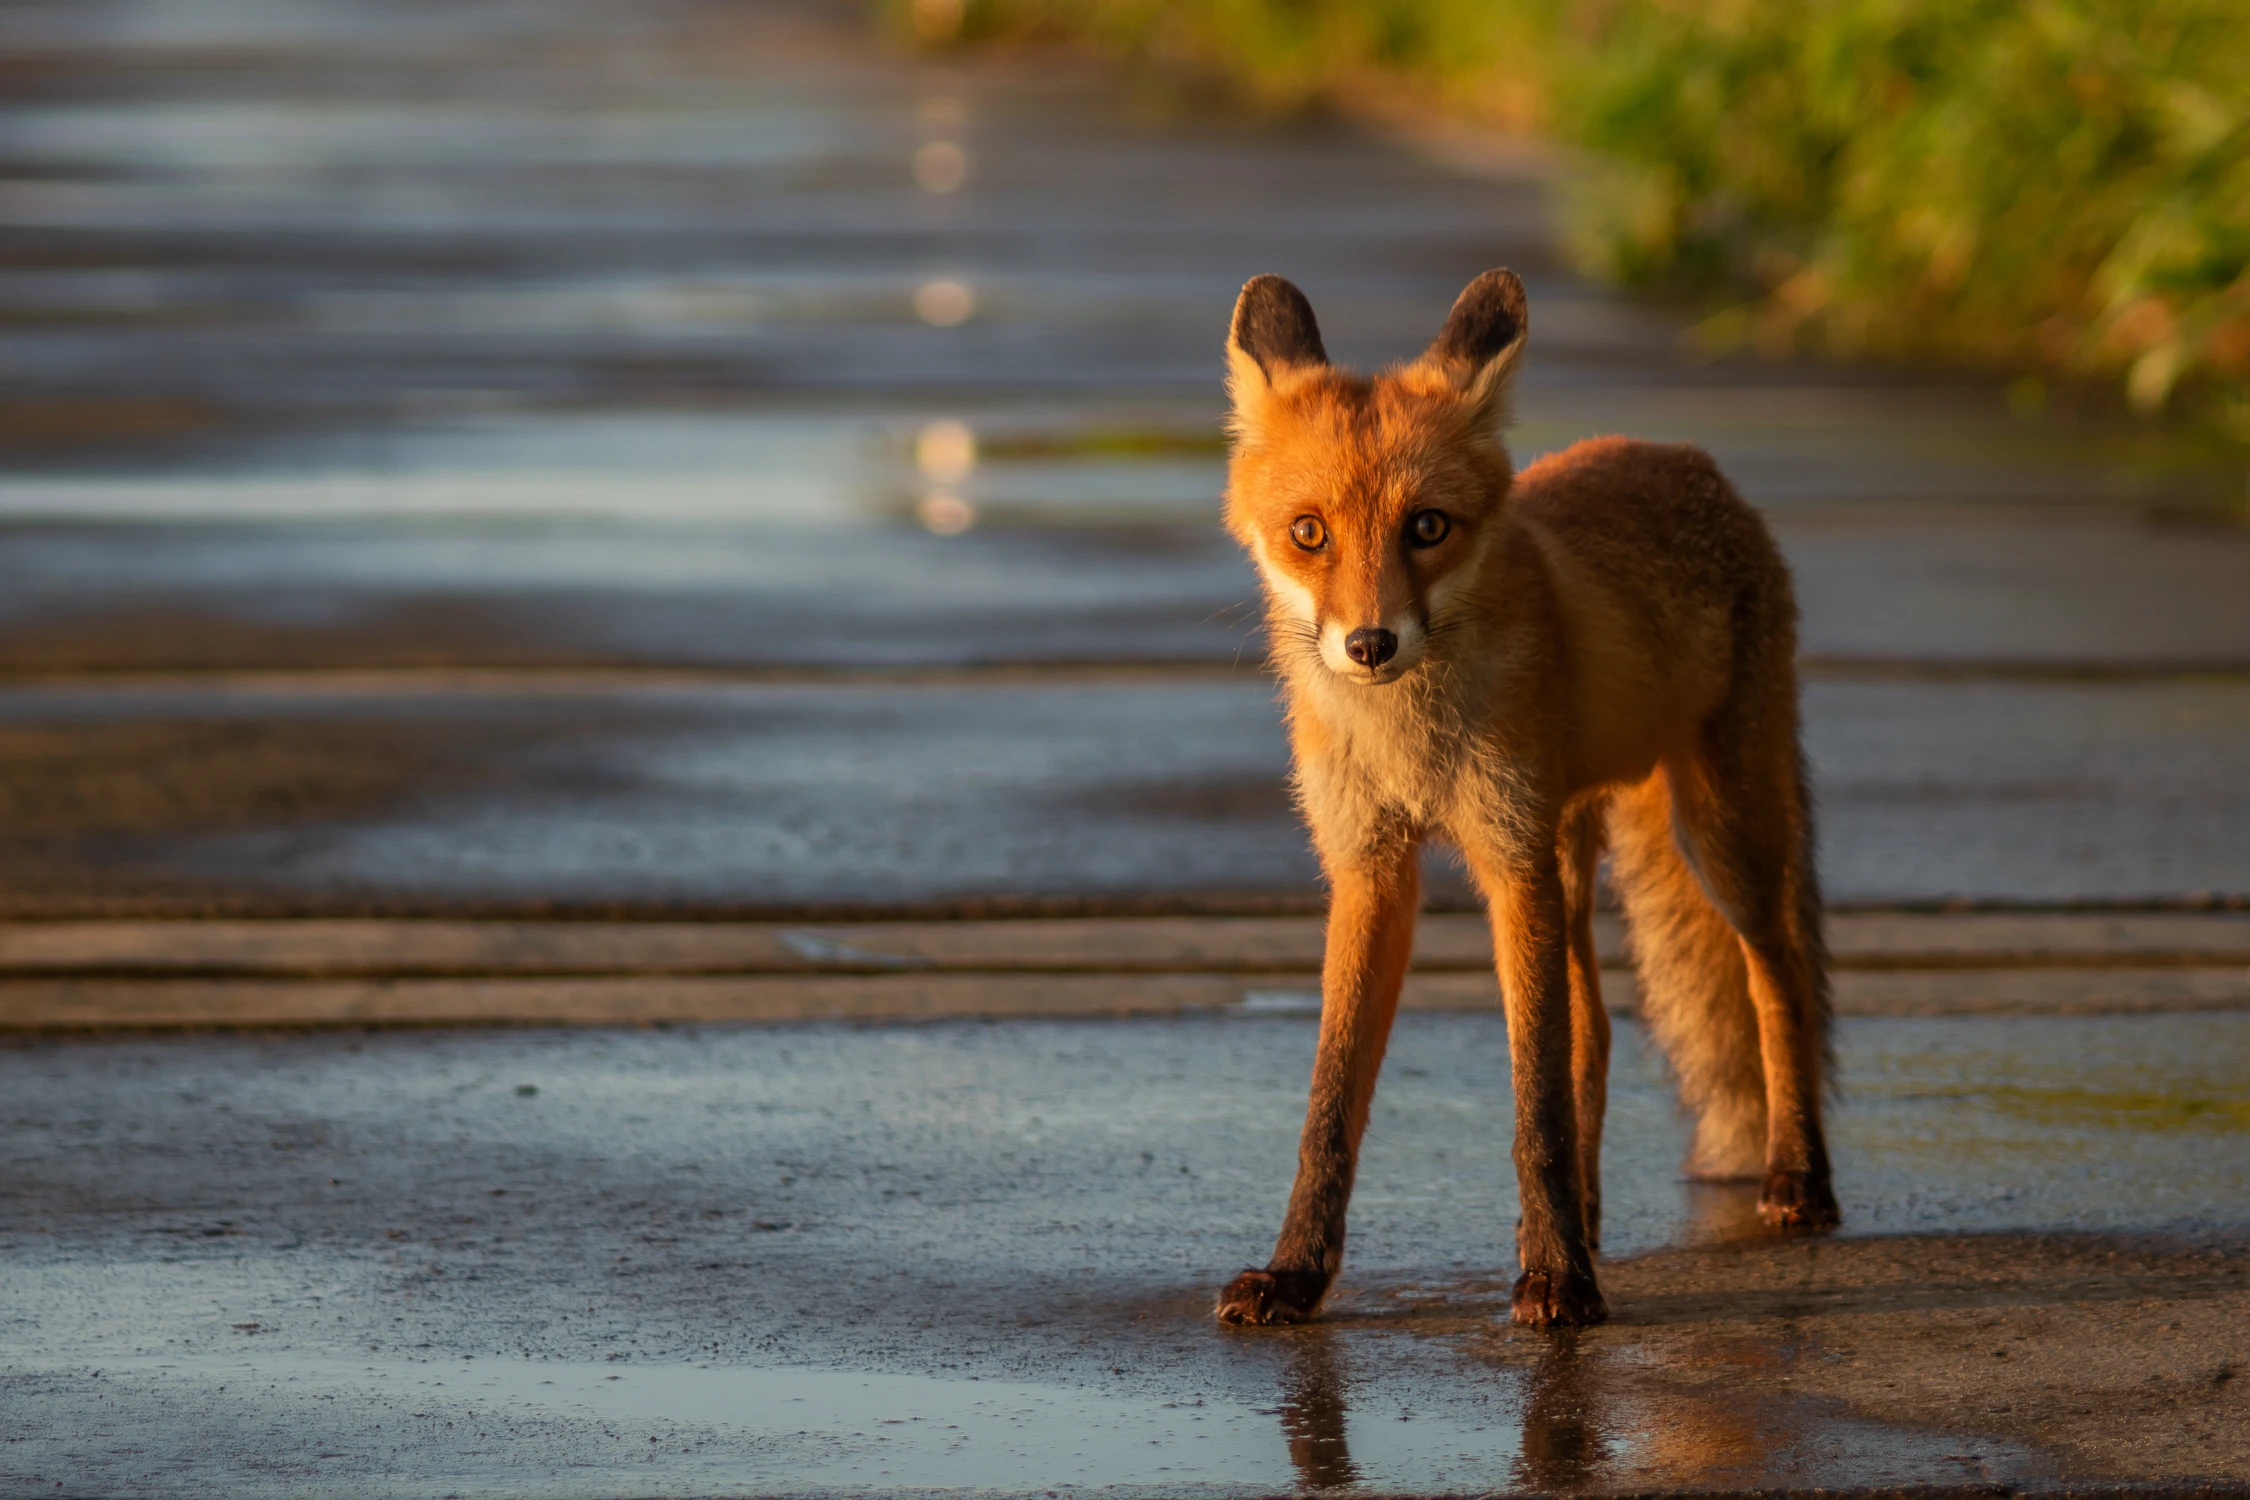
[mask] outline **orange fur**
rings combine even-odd
[[[1607,848],[1633,940],[1646,1021],[1670,1058],[1696,1125],[1691,1173],[1762,1176],[1765,1217],[1782,1226],[1827,1227],[1837,1220],[1819,1114],[1829,1008],[1810,820],[1798,745],[1794,598],[1784,562],[1762,523],[1699,449],[1614,439],[1586,441],[1516,474],[1498,434],[1528,321],[1520,281],[1504,270],[1477,279],[1422,357],[1368,379],[1328,364],[1310,307],[1289,283],[1261,277],[1244,288],[1227,350],[1234,410],[1226,521],[1265,579],[1274,658],[1285,689],[1298,795],[1332,889],[1321,1035],[1295,1189],[1272,1260],[1222,1291],[1218,1316],[1239,1323],[1293,1321],[1313,1314],[1339,1267],[1355,1160],[1412,941],[1420,845],[1435,838],[1457,846],[1490,907],[1513,1064],[1521,1216],[1515,1317],[1536,1325],[1593,1322],[1606,1315],[1592,1265],[1599,1227],[1599,1145],[1609,1041],[1590,929],[1596,866]]]

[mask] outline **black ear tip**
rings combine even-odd
[[[1435,348],[1442,356],[1482,363],[1496,357],[1521,336],[1527,324],[1527,299],[1521,278],[1509,269],[1489,270],[1474,279],[1456,300]]]
[[[1520,277],[1508,268],[1496,268],[1482,273],[1464,290],[1463,300],[1474,297],[1496,301],[1520,317],[1527,307],[1525,291]]]
[[[1271,375],[1276,365],[1326,364],[1327,359],[1315,315],[1307,297],[1296,286],[1281,276],[1266,274],[1249,279],[1239,295],[1231,329],[1231,340]]]
[[[1459,292],[1466,301],[1471,297],[1492,308],[1499,308],[1522,324],[1523,315],[1530,305],[1523,295],[1523,278],[1504,267],[1488,271]]]
[[[1245,282],[1238,297],[1238,318],[1243,311],[1255,308],[1274,307],[1300,308],[1309,313],[1310,305],[1301,290],[1284,277],[1270,273],[1254,276]]]

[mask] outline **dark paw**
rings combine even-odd
[[[1773,1171],[1765,1176],[1758,1206],[1761,1218],[1775,1228],[1815,1231],[1833,1229],[1840,1224],[1840,1212],[1827,1177],[1794,1171]]]
[[[1593,1275],[1588,1271],[1526,1271],[1513,1286],[1512,1315],[1514,1322],[1537,1328],[1589,1326],[1607,1319],[1607,1307]]]
[[[1220,1292],[1214,1314],[1220,1322],[1238,1326],[1263,1326],[1304,1322],[1314,1314],[1326,1289],[1325,1279],[1311,1272],[1247,1269],[1227,1284]]]

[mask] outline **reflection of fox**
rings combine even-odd
[[[1798,743],[1794,602],[1787,570],[1764,525],[1699,449],[1611,439],[1582,442],[1515,475],[1498,435],[1527,326],[1522,282],[1497,270],[1471,283],[1422,357],[1368,379],[1329,365],[1310,304],[1288,281],[1260,276],[1242,290],[1227,350],[1234,407],[1227,521],[1264,576],[1275,657],[1284,683],[1300,799],[1331,886],[1321,1030],[1295,1185],[1272,1261],[1224,1288],[1216,1312],[1227,1323],[1289,1322],[1312,1315],[1339,1268],[1356,1157],[1412,942],[1422,841],[1456,844],[1489,905],[1513,1063],[1520,1215],[1514,1318],[1537,1325],[1595,1322],[1606,1314],[1590,1258],[1599,1230],[1598,1159],[1609,1045],[1591,926],[1596,864],[1607,850],[1637,956],[1642,1014],[1669,1057],[1696,1125],[1689,1170],[1701,1178],[1761,1178],[1763,1216],[1779,1226],[1825,1228],[1838,1222],[1819,1113],[1829,1005],[1808,800]]]

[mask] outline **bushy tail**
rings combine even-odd
[[[1759,1178],[1765,1172],[1767,1104],[1756,1016],[1750,999],[1747,966],[1736,931],[1710,902],[1676,841],[1669,785],[1661,769],[1637,787],[1613,796],[1610,814],[1611,876],[1625,911],[1637,972],[1639,1009],[1645,1025],[1666,1054],[1695,1129],[1686,1171],[1699,1179]]]

